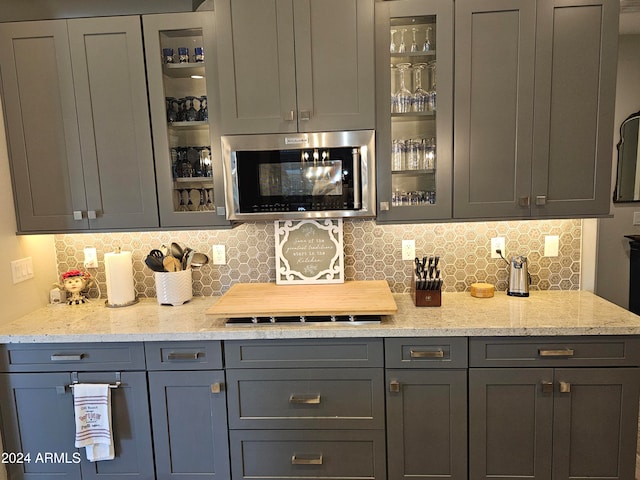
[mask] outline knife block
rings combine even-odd
[[[411,284],[411,294],[415,307],[441,307],[441,289],[433,290],[416,290],[416,283],[414,277]]]

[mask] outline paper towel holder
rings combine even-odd
[[[110,304],[107,299],[106,301],[105,299],[105,305],[110,308],[117,308],[129,306],[136,304],[139,302],[139,298],[136,296],[134,299],[128,302],[121,304]]]

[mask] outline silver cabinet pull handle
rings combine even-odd
[[[295,111],[293,110],[289,110],[285,115],[284,121],[294,121],[295,119]]]
[[[289,398],[289,403],[294,404],[321,404],[321,394],[311,395],[303,395],[291,394]]]
[[[311,112],[309,111],[304,111],[304,110],[299,112],[299,120],[302,121],[309,121],[311,117]]]
[[[52,362],[53,361],[81,361],[85,356],[85,354],[81,353],[79,354],[52,354],[50,358]]]
[[[537,195],[535,201],[536,206],[542,206],[546,205],[547,198],[546,195]]]
[[[391,380],[389,383],[389,391],[393,393],[398,393],[400,390],[400,382],[396,380]]]
[[[73,217],[75,221],[79,221],[83,219],[83,212],[81,211],[73,211]]]
[[[89,219],[96,219],[97,217],[97,211],[93,210],[89,210],[87,213],[88,220]]]
[[[519,201],[518,202],[520,207],[529,207],[530,205],[530,197],[528,196],[521,196],[523,197],[519,197]]]
[[[194,352],[180,353],[172,352],[168,354],[167,359],[170,360],[198,360],[201,354],[201,352]]]
[[[321,454],[316,455],[312,456],[299,457],[298,455],[294,454],[291,458],[291,465],[323,465],[323,455]]]
[[[561,381],[559,383],[559,389],[560,393],[570,393],[571,391],[571,384],[567,382]]]
[[[221,393],[222,389],[222,384],[218,382],[211,384],[211,393],[218,394],[216,393]]]
[[[419,351],[411,350],[410,353],[410,358],[444,358],[444,352],[441,348],[437,350],[427,351],[423,351],[417,350]]]
[[[564,349],[538,349],[538,353],[540,357],[570,357],[574,355],[574,350],[569,348]]]

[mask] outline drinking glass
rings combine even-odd
[[[411,92],[406,88],[405,79],[405,75],[406,71],[410,68],[411,64],[407,63],[402,63],[397,65],[397,67],[400,73],[400,88],[396,94],[397,108],[397,113],[407,113],[411,111],[411,100],[413,96]]]
[[[437,62],[433,61],[428,64],[428,68],[430,69],[431,77],[431,83],[429,92],[429,109],[436,112],[436,63]]]
[[[179,47],[178,50],[179,63],[188,63],[189,61],[189,57],[188,48],[184,47]]]
[[[404,29],[400,29],[401,35],[401,41],[398,50],[399,53],[405,53],[406,51],[406,47],[404,39],[404,35],[407,30],[406,28],[402,28]]]
[[[431,50],[430,33],[432,29],[432,27],[427,27],[425,30],[425,41],[422,48],[423,52],[426,52]]]
[[[194,57],[194,61],[198,63],[203,62],[204,62],[204,52],[202,47],[195,47],[194,52],[195,52]]]
[[[167,106],[167,121],[170,123],[175,122],[177,119],[177,112],[178,114],[177,107],[178,105],[175,97],[168,97],[166,98]]]
[[[428,65],[424,63],[418,63],[413,65],[414,73],[414,83],[415,87],[412,99],[412,112],[424,112],[426,108],[426,105],[430,97],[429,96],[428,92],[423,89],[422,84],[422,73],[426,66]]]
[[[410,52],[414,52],[412,53],[418,52],[418,47],[416,39],[416,34],[418,30],[416,27],[413,27],[412,30],[412,42],[410,48]]]
[[[394,39],[395,33],[398,31],[394,29],[393,29],[389,32],[391,32],[390,51],[390,53],[396,53],[397,49]]]
[[[190,122],[198,120],[198,112],[195,108],[194,104],[196,97],[192,96],[186,96],[185,99],[185,116],[184,120]]]
[[[403,170],[404,144],[403,140],[394,139],[392,143],[392,171],[399,171]]]
[[[406,141],[405,145],[406,153],[406,166],[407,170],[419,170],[419,152],[420,142],[411,139]]]
[[[173,63],[174,61],[174,52],[173,48],[164,48],[163,47],[162,52],[163,63]]]

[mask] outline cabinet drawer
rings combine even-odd
[[[225,361],[227,368],[279,368],[310,367],[314,368],[325,367],[383,367],[383,339],[315,339],[313,340],[272,340],[242,341],[225,341]]]
[[[515,337],[493,338],[471,338],[469,346],[469,362],[471,367],[550,366],[640,366],[640,337],[586,337],[535,337],[527,338]]]
[[[227,394],[229,410],[229,428],[256,428],[260,429],[281,428],[322,428],[326,429],[339,428],[384,428],[384,401],[383,370],[378,368],[362,368],[354,369],[345,368],[341,369],[280,369],[258,370],[227,370]]]
[[[144,348],[142,343],[80,343],[78,344],[7,344],[0,346],[1,370],[8,372],[69,371],[145,370]]]
[[[385,479],[385,458],[384,435],[383,430],[288,431],[251,431],[235,430],[230,433],[233,480],[242,478],[261,479],[322,478],[361,479]]]
[[[385,367],[390,368],[467,368],[467,337],[440,338],[385,338]]]
[[[222,369],[222,359],[221,342],[217,341],[213,341],[193,342],[189,341],[187,342],[149,342],[144,344],[147,367],[148,370],[183,370]]]

